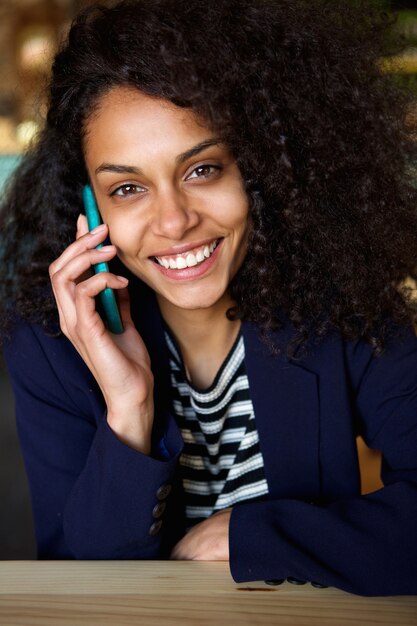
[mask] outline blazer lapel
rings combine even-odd
[[[298,498],[306,500],[316,500],[320,498],[319,432],[319,406],[317,376],[288,360],[285,355],[273,356],[259,337],[259,333],[255,326],[249,323],[242,323],[242,329],[245,345],[246,365],[251,397],[254,408],[257,428],[264,461],[265,472],[271,498]]]
[[[245,345],[246,365],[251,397],[255,412],[256,422],[269,490],[270,498],[299,498],[307,500],[316,500],[320,498],[319,433],[319,407],[317,375],[288,360],[285,355],[272,356],[259,336],[259,332],[253,324],[244,321],[242,329]],[[157,411],[162,418],[156,426],[155,437],[160,436],[166,426],[166,422],[171,406],[170,378],[168,353],[164,337],[162,318],[154,294],[146,285],[136,280],[135,290],[131,289],[132,299],[132,316],[148,348],[151,358],[153,371],[159,373],[155,378],[155,399]],[[290,337],[282,330],[283,346]]]

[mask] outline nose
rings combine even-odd
[[[155,207],[153,223],[153,229],[154,233],[160,236],[174,240],[179,240],[183,238],[186,233],[198,224],[199,220],[199,214],[197,209],[191,206],[191,200],[183,193],[179,189],[170,188],[159,192],[155,200]]]

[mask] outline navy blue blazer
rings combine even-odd
[[[271,356],[253,324],[242,323],[247,371],[270,495],[264,501],[236,504],[232,513],[229,533],[231,574],[237,582],[291,577],[313,581],[365,595],[417,594],[417,340],[411,330],[404,330],[398,339],[390,341],[382,358],[372,358],[370,346],[361,341],[344,341],[335,333],[308,351],[306,357],[290,362],[285,355]],[[153,456],[145,456],[121,442],[107,424],[104,401],[93,376],[66,337],[52,338],[38,326],[19,323],[5,351],[16,399],[17,425],[31,490],[39,557],[45,559],[164,559],[184,532],[184,504],[178,462],[182,447],[181,435],[172,414],[168,357],[160,314],[154,295],[145,287],[133,307],[133,316],[150,352],[155,380],[155,416]],[[383,489],[362,497],[355,439],[360,433],[370,447],[383,451]],[[292,334],[288,327],[278,333],[283,344]]]

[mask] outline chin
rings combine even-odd
[[[209,299],[205,298],[203,299],[170,299],[171,303],[175,306],[181,309],[187,310],[208,309],[215,305],[219,299]]]
[[[207,309],[214,306],[222,299],[225,294],[226,289],[222,290],[217,289],[211,292],[206,289],[198,289],[195,293],[189,294],[179,295],[176,297],[170,294],[160,294],[174,305],[179,308],[188,310]]]

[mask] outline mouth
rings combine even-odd
[[[155,263],[168,270],[183,270],[187,268],[195,267],[203,263],[212,256],[222,239],[220,238],[214,240],[211,242],[187,251],[187,252],[181,254],[153,257],[151,257]]]

